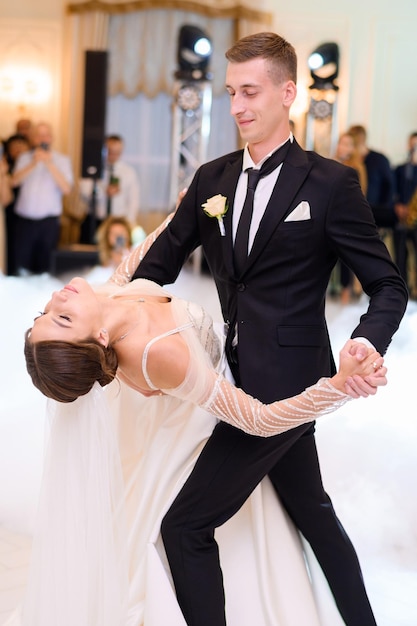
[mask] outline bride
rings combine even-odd
[[[53,296],[26,336],[25,349],[28,370],[35,385],[47,396],[60,402],[50,402],[51,426],[28,586],[20,617],[17,613],[11,623],[34,626],[182,626],[186,625],[176,601],[159,532],[161,520],[189,474],[218,418],[253,434],[269,436],[306,423],[344,404],[349,397],[343,392],[346,379],[353,376],[378,375],[383,385],[386,372],[382,359],[375,351],[361,363],[348,353],[349,344],[341,351],[340,370],[332,379],[323,379],[297,397],[265,406],[235,387],[223,376],[222,347],[209,318],[198,305],[178,299],[148,280],[127,281],[154,238],[156,232],[121,265],[106,285],[94,291],[86,281],[77,277]],[[231,626],[275,626],[343,624],[331,603],[313,595],[310,576],[327,594],[320,575],[306,569],[300,539],[282,511],[267,479],[263,481],[239,512],[216,532],[225,584],[227,621]]]

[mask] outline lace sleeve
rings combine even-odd
[[[138,246],[121,262],[107,282],[110,283],[114,283],[119,286],[125,285],[129,282],[143,258],[146,254],[159,235],[168,225],[172,219],[174,213],[171,213],[153,232],[149,234],[143,242]]]
[[[335,411],[352,398],[333,387],[328,378],[323,378],[300,394],[291,398],[275,402],[267,405],[248,395],[241,389],[234,386],[222,376],[212,371],[210,376],[206,377],[205,393],[201,394],[201,386],[198,396],[185,386],[175,390],[167,390],[167,393],[190,400],[216,416],[220,419],[252,435],[267,437],[282,433],[305,423],[313,421],[322,415]]]

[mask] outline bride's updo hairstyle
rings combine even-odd
[[[25,335],[24,353],[26,360],[26,367],[34,385],[46,396],[59,402],[68,403],[89,392],[96,380],[102,386],[109,384],[115,377],[118,364],[116,352],[111,346],[105,347],[93,338],[77,343],[54,340],[47,340],[34,343],[30,341],[30,328]]]

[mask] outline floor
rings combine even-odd
[[[397,557],[387,561],[377,552],[367,551],[367,546],[359,534],[357,539],[353,535],[352,540],[364,552],[364,557],[360,556],[371,602],[377,616],[378,626],[417,626],[417,574],[415,524],[411,518],[410,528],[415,528],[404,542],[405,547],[410,546],[409,555],[397,556],[402,551],[396,545]],[[14,609],[18,606],[23,594],[28,571],[31,546],[31,535],[18,532],[4,524],[0,517],[0,625],[4,624]],[[210,278],[197,272],[191,267],[183,271],[178,283],[170,290],[202,303],[215,319],[220,319],[220,313],[214,289]],[[333,301],[328,302],[328,316],[330,320],[340,319],[341,326],[346,323],[347,308],[357,305],[349,305],[342,311],[340,303]],[[349,521],[349,514],[342,510],[344,520]],[[373,543],[372,529],[368,537],[368,543]],[[325,450],[322,459],[324,466],[327,462]],[[372,523],[364,519],[363,526]],[[327,440],[324,434],[324,446]],[[354,535],[357,527],[353,526]],[[341,508],[345,505],[342,499]],[[340,496],[336,493],[336,501]],[[415,515],[415,507],[411,510]]]
[[[399,568],[397,572],[387,572],[375,566],[368,571],[364,570],[368,591],[375,611],[378,616],[378,626],[417,626],[417,614],[415,596],[410,594],[411,589],[417,587],[417,576],[415,571],[406,572]],[[14,532],[0,525],[0,625],[3,626],[14,610],[19,604],[23,595],[27,576],[31,547],[31,539],[28,535]]]

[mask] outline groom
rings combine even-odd
[[[160,235],[142,262],[135,276],[148,278],[163,284],[174,282],[188,256],[200,243],[216,284],[227,328],[227,356],[237,381],[245,391],[267,403],[299,393],[322,376],[331,376],[335,370],[325,317],[325,297],[330,276],[339,256],[353,271],[369,298],[369,307],[350,336],[358,339],[356,353],[360,359],[371,343],[383,355],[402,319],[407,303],[407,290],[377,231],[370,208],[361,191],[355,171],[311,152],[304,152],[290,133],[289,112],[296,95],[296,56],[293,46],[274,33],[260,33],[240,39],[226,54],[228,61],[226,84],[230,97],[231,111],[246,147],[201,166],[169,227]],[[188,626],[223,626],[225,622],[223,585],[214,530],[235,513],[264,476],[268,475],[291,518],[310,543],[328,581],[342,617],[348,626],[376,626],[355,551],[323,488],[312,425],[306,425],[269,439],[250,436],[224,423],[218,424],[201,454],[195,468],[162,522],[162,534],[179,602]],[[376,371],[371,383],[351,382],[349,392],[353,397],[375,394],[380,381]],[[280,154],[262,167],[268,156],[275,151]]]

